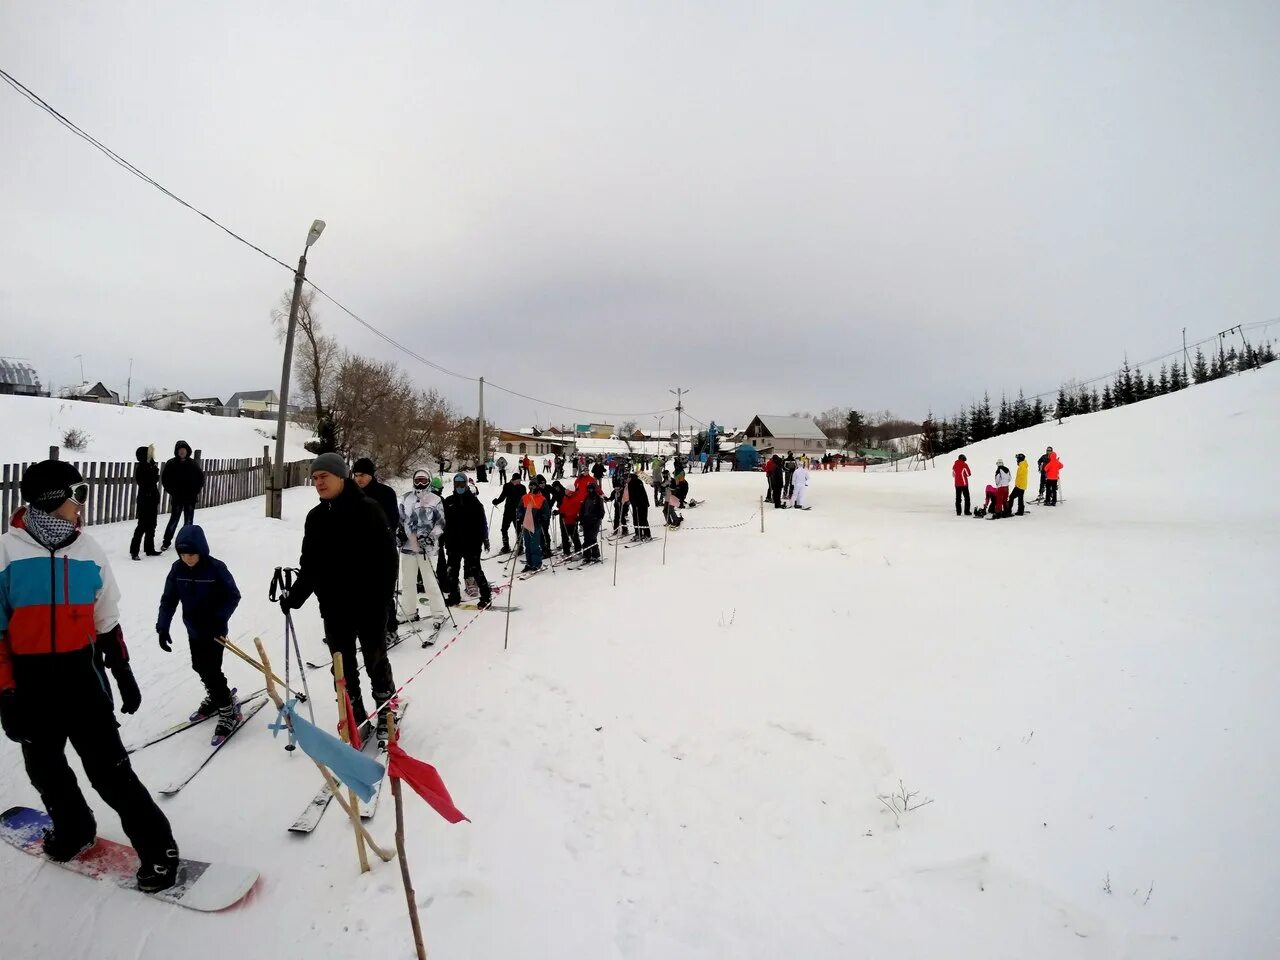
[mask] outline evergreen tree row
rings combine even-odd
[[[1276,358],[1272,346],[1268,344],[1258,348],[1249,345],[1242,351],[1221,349],[1208,360],[1199,347],[1189,370],[1176,360],[1161,365],[1158,375],[1130,367],[1127,358],[1112,382],[1088,387],[1065,385],[1060,389],[1055,403],[1046,406],[1038,396],[1028,403],[1021,390],[1012,402],[1003,394],[997,407],[993,408],[989,393],[984,393],[983,400],[963,409],[953,417],[935,421],[931,415],[922,428],[927,449],[938,455],[993,437],[1042,423],[1049,419],[1058,419],[1114,408],[1183,389],[1192,384],[1200,384],[1271,362]]]

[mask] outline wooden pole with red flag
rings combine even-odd
[[[339,731],[342,740],[351,746],[353,732],[350,728],[350,716],[347,705],[342,654],[335,651],[333,657],[333,674],[340,718]],[[349,816],[354,826],[356,843],[361,872],[368,872],[370,869],[359,812],[358,799],[354,790],[348,789]]]
[[[400,779],[388,771],[387,775],[391,781],[391,788],[394,800],[396,825],[395,840],[410,921],[418,960],[428,960],[423,940],[415,893],[405,851],[403,803]],[[393,712],[388,712],[388,732],[390,741],[395,743],[397,736]]]

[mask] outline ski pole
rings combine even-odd
[[[439,586],[439,582],[434,565],[428,552],[425,557],[431,570],[432,577],[436,579],[437,589]],[[445,609],[448,614],[449,618],[453,625],[455,630],[457,630],[457,624],[450,607],[445,602]],[[484,575],[482,569],[480,575]]]
[[[297,632],[291,617],[291,612],[286,610],[286,631],[292,638],[294,653],[297,660],[307,706],[311,722],[315,723],[313,703],[309,693],[309,687],[306,675],[305,664],[301,656]],[[286,657],[288,650],[286,648]]]

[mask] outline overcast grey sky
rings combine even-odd
[[[286,261],[294,261],[313,217],[329,223],[310,260],[310,276],[368,320],[440,364],[565,404],[617,412],[670,407],[669,386],[690,386],[690,411],[723,421],[843,404],[915,415],[949,412],[984,389],[1040,391],[1176,345],[1184,325],[1192,338],[1280,314],[1280,3],[682,3],[430,4],[418,2],[71,3],[49,0],[0,5],[0,64],[79,124],[169,187]],[[120,169],[0,85],[0,354],[29,358],[56,385],[88,376],[122,388],[132,356],[135,391],[155,384],[220,395],[278,385],[279,353],[267,313],[291,277]],[[486,408],[504,423],[587,418],[491,393]],[[332,308],[322,316],[348,348],[384,357],[394,352]],[[404,359],[415,379],[469,408],[476,390]]]

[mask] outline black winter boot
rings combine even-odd
[[[155,893],[171,888],[179,881],[180,857],[176,847],[171,847],[165,851],[159,859],[153,862],[144,862],[135,875],[139,890],[145,893]]]

